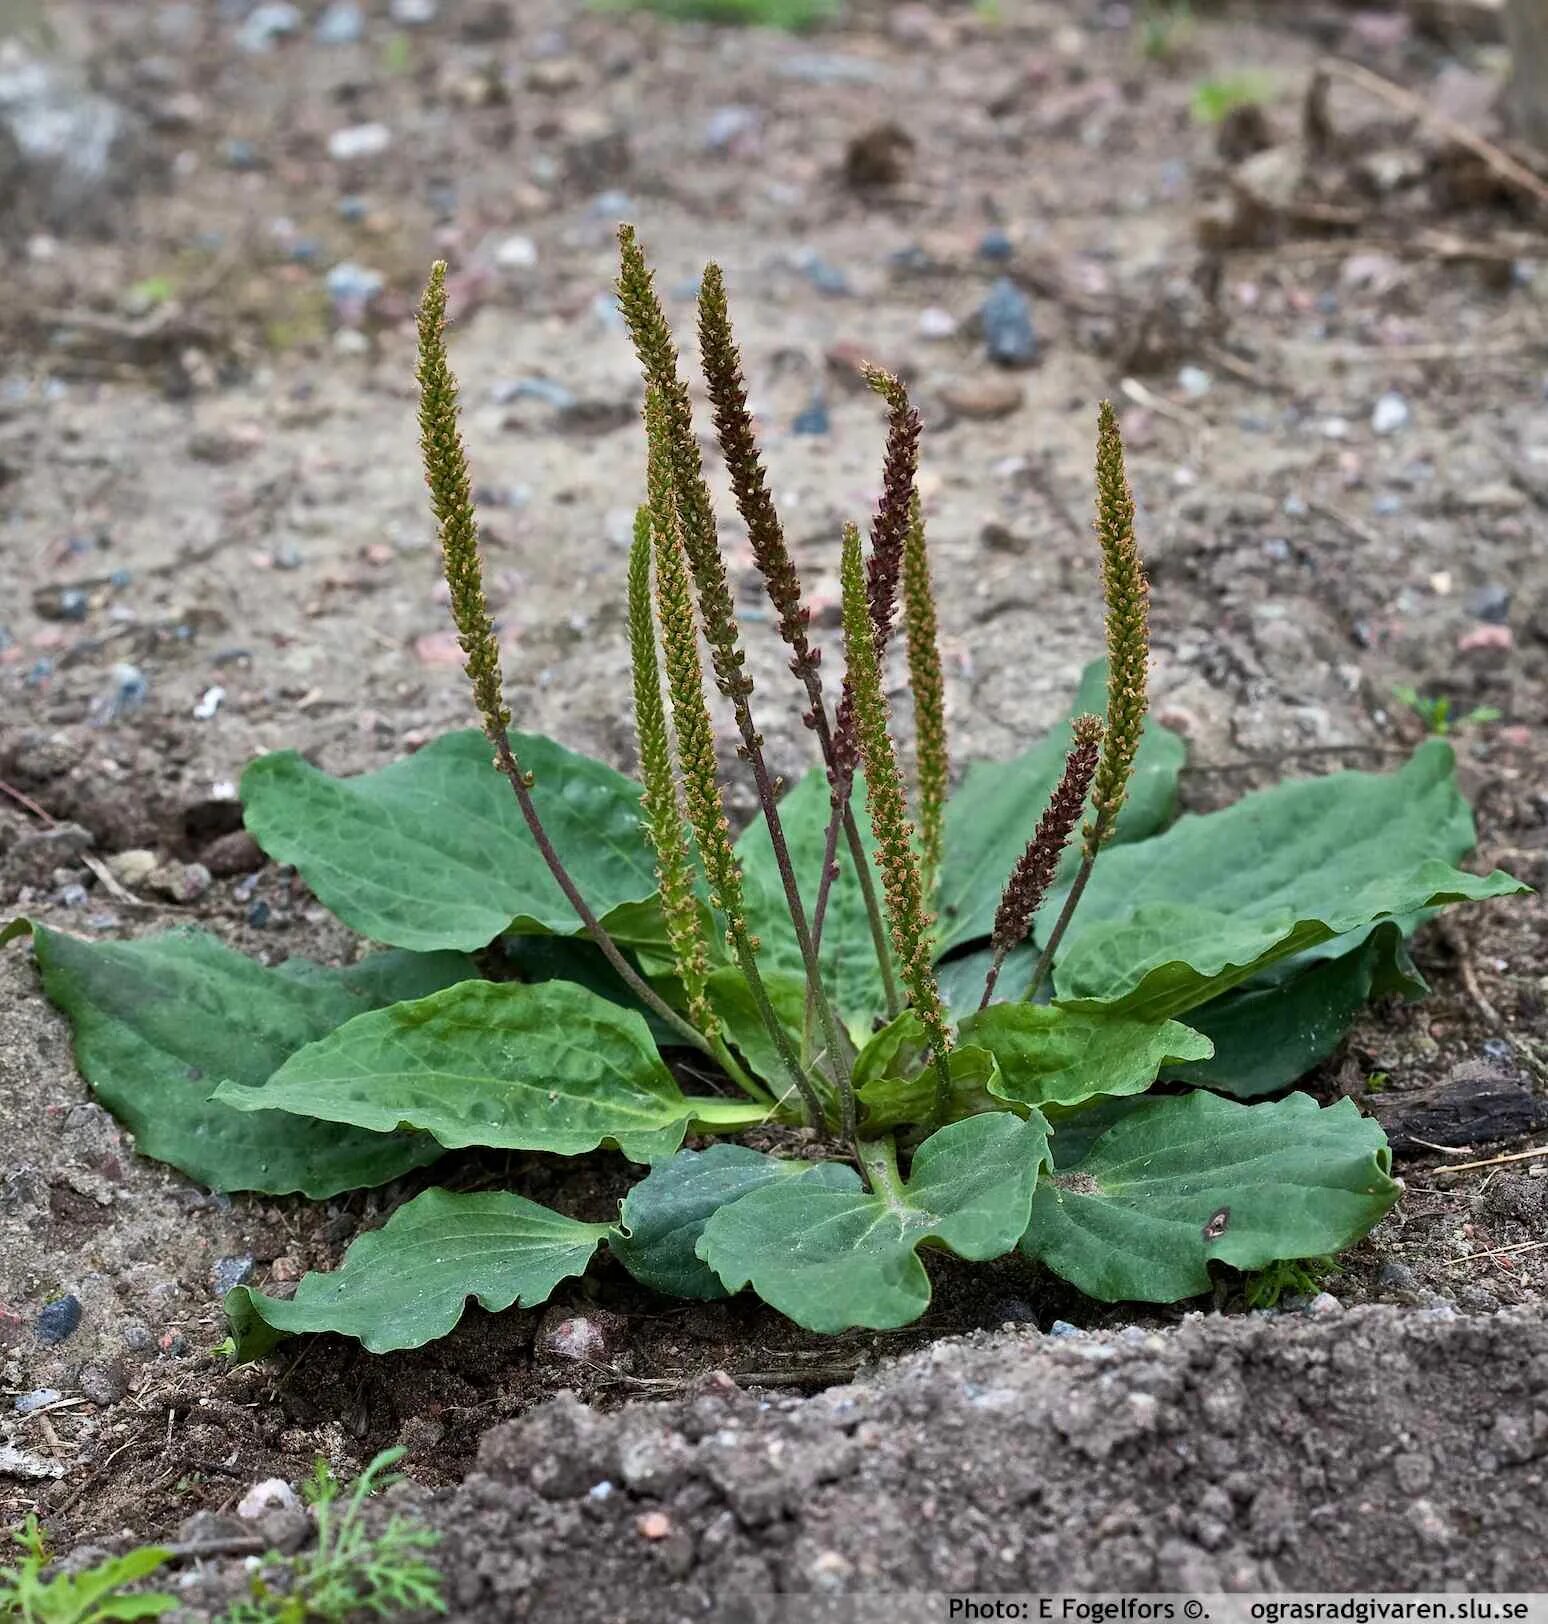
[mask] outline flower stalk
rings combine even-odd
[[[852,524],[845,529],[841,567],[842,603],[848,685],[854,697],[855,739],[866,777],[867,802],[877,846],[893,944],[913,1008],[923,1026],[937,1078],[936,1122],[944,1121],[950,1105],[951,1084],[948,1057],[951,1045],[944,1008],[932,966],[930,923],[923,906],[921,881],[895,749],[888,729],[887,705],[882,683],[876,625],[868,599],[859,532]]]
[[[661,998],[627,959],[579,891],[547,833],[531,793],[533,778],[521,768],[509,733],[511,714],[504,701],[499,645],[484,589],[471,477],[459,424],[459,391],[446,351],[446,263],[433,264],[418,314],[418,368],[421,444],[426,480],[437,525],[452,612],[476,705],[495,753],[494,764],[511,785],[522,816],[547,867],[585,929],[623,981],[685,1044],[713,1056],[710,1041]]]
[[[687,812],[710,891],[710,901],[725,921],[727,944],[747,980],[754,1002],[793,1088],[800,1096],[813,1126],[825,1121],[821,1103],[769,998],[756,962],[757,942],[746,921],[741,868],[734,851],[718,775],[713,726],[708,707],[689,572],[675,500],[665,402],[654,387],[646,394],[645,419],[649,452],[647,478],[649,525],[655,568],[658,619],[677,746],[677,760]]]
[[[739,753],[751,769],[808,984],[822,1028],[827,1057],[838,1084],[844,1136],[852,1141],[856,1120],[849,1045],[822,983],[816,946],[800,891],[751,703],[753,683],[745,668],[745,657],[693,424],[688,390],[678,374],[675,342],[654,288],[653,279],[632,228],[623,225],[619,232],[621,266],[618,289],[620,307],[632,336],[648,387],[657,397],[658,436],[665,467],[669,467],[679,537],[697,596],[700,619],[719,689],[732,706],[740,742]]]
[[[943,859],[945,809],[949,777],[949,755],[945,710],[944,682],[938,637],[938,625],[921,502],[916,490],[913,496],[902,561],[902,595],[910,680],[915,712],[917,801],[921,847],[922,880],[926,899],[934,897]]]
[[[992,958],[979,1008],[988,1008],[1006,958],[1029,935],[1033,919],[1055,877],[1063,853],[1075,829],[1091,787],[1104,730],[1100,719],[1087,715],[1076,718],[1073,727],[1074,741],[1060,778],[1026,848],[1009,876],[995,918],[991,939]]]
[[[791,650],[790,669],[804,687],[809,704],[802,721],[815,733],[865,905],[882,980],[889,1020],[900,1010],[887,936],[874,881],[847,790],[853,774],[840,774],[820,668],[822,650],[811,644],[808,630],[811,610],[802,602],[801,583],[775,508],[757,446],[740,357],[731,324],[721,267],[711,262],[704,271],[699,296],[700,353],[722,453],[739,510],[782,637]],[[831,880],[820,884],[812,919],[812,937],[819,952]],[[824,861],[823,875],[831,875],[836,857],[837,829]],[[839,784],[846,786],[841,800],[836,796]],[[808,1025],[814,1012],[809,998]]]
[[[1108,400],[1099,406],[1096,469],[1096,532],[1101,553],[1108,657],[1106,724],[1101,756],[1094,775],[1091,816],[1084,827],[1082,859],[1070,891],[1034,971],[1027,998],[1035,998],[1054,962],[1055,956],[1086,887],[1098,853],[1111,838],[1128,792],[1148,707],[1148,584],[1134,533],[1135,503],[1126,473],[1123,443],[1116,413]]]

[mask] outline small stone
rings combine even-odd
[[[761,130],[762,114],[756,107],[738,104],[732,104],[713,109],[704,127],[703,144],[708,152],[720,154],[746,148],[754,143]]]
[[[250,1253],[218,1259],[211,1269],[211,1282],[216,1294],[223,1297],[226,1293],[251,1279],[256,1266],[256,1260]]]
[[[1459,652],[1467,653],[1481,651],[1508,651],[1514,647],[1514,635],[1509,625],[1497,625],[1484,623],[1477,626],[1459,636],[1456,645]]]
[[[159,866],[147,876],[144,883],[145,889],[176,903],[187,904],[196,901],[208,891],[212,882],[211,871],[203,863],[185,863],[175,860]]]
[[[194,719],[204,721],[213,719],[225,698],[225,689],[218,684],[206,689],[194,706],[191,713]]]
[[[248,907],[246,915],[246,922],[252,928],[260,929],[265,927],[269,924],[271,916],[271,907],[267,901],[259,899],[253,901]]]
[[[373,268],[346,260],[333,266],[325,278],[326,291],[335,308],[357,313],[364,310],[378,297],[385,287],[385,276]]]
[[[661,1512],[648,1512],[637,1517],[635,1527],[641,1537],[653,1541],[663,1540],[669,1537],[673,1531],[673,1525],[669,1516]]]
[[[277,40],[297,32],[302,27],[303,19],[299,8],[285,0],[268,0],[257,6],[248,14],[236,36],[237,48],[249,53],[257,54],[269,51]]]
[[[1010,279],[1002,277],[995,282],[980,309],[980,318],[988,357],[998,365],[1008,367],[1029,367],[1038,360],[1038,344],[1033,325],[1031,305],[1025,294]]]
[[[1001,228],[991,228],[981,237],[976,250],[979,259],[988,263],[1006,263],[1014,257],[1015,249],[1010,236]]]
[[[1030,544],[1028,538],[1011,529],[1011,527],[996,519],[985,522],[980,532],[980,541],[986,547],[999,553],[1020,554],[1029,550]]]
[[[1013,380],[987,377],[981,379],[960,381],[947,385],[941,392],[941,400],[945,407],[956,416],[973,420],[991,420],[1006,417],[1020,409],[1024,402],[1025,392],[1021,384]]]
[[[798,267],[805,278],[817,291],[832,297],[846,296],[852,291],[847,274],[840,268],[831,264],[813,251],[807,251],[798,258]]]
[[[1488,584],[1477,589],[1470,597],[1468,603],[1469,612],[1478,620],[1492,624],[1504,624],[1508,619],[1512,596],[1511,591],[1502,585]]]
[[[82,1394],[92,1403],[105,1408],[122,1401],[128,1391],[128,1380],[121,1361],[113,1360],[106,1363],[93,1363],[83,1366],[79,1379]]]
[[[331,133],[326,146],[330,157],[339,162],[354,162],[378,156],[387,151],[392,144],[392,133],[388,126],[377,121],[343,128]]]
[[[354,0],[332,0],[319,17],[314,29],[314,36],[318,43],[329,46],[342,46],[356,44],[364,37],[365,19],[361,6]]]
[[[250,1487],[236,1506],[236,1515],[244,1521],[255,1521],[274,1511],[287,1511],[299,1508],[299,1501],[295,1492],[284,1479],[271,1478],[259,1482]]]
[[[214,877],[229,877],[249,873],[262,867],[265,861],[264,855],[250,834],[244,829],[239,829],[213,839],[203,850],[202,861]]]
[[[391,0],[389,15],[392,21],[407,26],[424,26],[434,21],[438,12],[438,0]]]
[[[1379,435],[1391,435],[1406,427],[1410,421],[1411,413],[1406,397],[1395,391],[1389,391],[1382,394],[1376,402],[1372,412],[1371,425],[1373,432]]]
[[[520,234],[514,234],[503,239],[496,248],[494,256],[496,264],[504,269],[526,269],[535,266],[538,261],[537,245],[531,237]]]
[[[1343,1304],[1332,1294],[1323,1290],[1312,1297],[1305,1307],[1305,1312],[1312,1316],[1325,1316],[1343,1311]]]
[[[57,1345],[69,1339],[78,1328],[82,1317],[82,1305],[74,1295],[67,1295],[46,1305],[39,1313],[36,1323],[37,1340],[44,1345]]]
[[[1213,383],[1212,375],[1204,369],[1193,365],[1185,365],[1179,369],[1177,376],[1178,387],[1187,398],[1194,400],[1200,399],[1209,393]]]
[[[828,434],[831,429],[831,418],[827,405],[818,395],[792,420],[791,431],[794,435],[819,436]]]
[[[1069,1322],[1057,1318],[1049,1327],[1048,1335],[1053,1338],[1062,1339],[1076,1337],[1082,1334],[1080,1330]]]
[[[23,1415],[31,1414],[58,1402],[63,1397],[59,1390],[52,1388],[39,1388],[23,1394],[15,1399],[13,1407],[16,1413]]]
[[[1378,1271],[1376,1278],[1376,1284],[1379,1290],[1406,1293],[1417,1293],[1420,1289],[1420,1281],[1414,1270],[1406,1264],[1390,1261],[1383,1264]]]
[[[610,1362],[613,1351],[613,1333],[616,1329],[611,1316],[563,1315],[552,1311],[540,1325],[537,1341],[538,1352],[552,1359],[576,1363],[603,1364]]]
[[[931,306],[921,311],[918,320],[918,330],[921,337],[933,341],[941,341],[955,336],[959,325],[954,315],[943,307]]]

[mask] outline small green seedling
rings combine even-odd
[[[1426,697],[1409,685],[1399,685],[1392,688],[1393,695],[1400,703],[1414,711],[1430,734],[1443,737],[1460,728],[1484,725],[1500,720],[1502,713],[1493,706],[1477,706],[1454,721],[1451,714],[1452,702],[1448,696]]]
[[[42,1575],[51,1559],[36,1515],[29,1515],[20,1529],[12,1531],[12,1538],[23,1552],[18,1564],[0,1567],[0,1615],[29,1624],[104,1624],[108,1621],[157,1619],[179,1604],[172,1594],[128,1590],[163,1566],[173,1553],[162,1547],[142,1547],[78,1573],[62,1573],[45,1582]]]
[[[1202,124],[1218,125],[1239,108],[1264,104],[1272,100],[1277,92],[1277,84],[1273,77],[1263,72],[1243,71],[1202,81],[1194,89],[1191,105],[1195,119]]]
[[[836,537],[843,606],[840,668],[824,661],[761,460],[719,267],[701,278],[697,336],[716,436],[817,760],[788,790],[771,767],[686,380],[640,244],[623,228],[618,300],[644,373],[645,468],[625,587],[639,780],[511,724],[500,638],[484,594],[473,489],[445,337],[445,265],[434,268],[419,315],[420,440],[450,598],[481,730],[452,734],[379,771],[340,781],[289,750],[258,759],[241,781],[248,831],[379,951],[343,968],[259,964],[194,931],[107,943],[18,920],[0,935],[30,933],[46,992],[71,1018],[81,1068],[140,1148],[218,1189],[330,1196],[395,1180],[465,1146],[576,1157],[609,1150],[646,1169],[613,1218],[586,1222],[502,1188],[427,1187],[286,1300],[239,1286],[226,1299],[236,1354],[251,1358],[285,1335],[331,1330],[386,1352],[447,1334],[473,1298],[489,1311],[543,1302],[605,1247],[640,1283],[671,1296],[713,1300],[748,1288],[809,1331],[904,1326],[929,1306],[932,1252],[983,1262],[1015,1253],[1101,1300],[1171,1301],[1208,1291],[1218,1266],[1250,1271],[1347,1248],[1398,1198],[1384,1134],[1346,1098],[1326,1108],[1287,1088],[1332,1051],[1369,997],[1424,992],[1404,938],[1429,909],[1523,891],[1511,877],[1458,869],[1475,838],[1447,744],[1429,740],[1400,771],[1283,783],[1215,813],[1173,820],[1183,741],[1148,719],[1148,595],[1116,412],[1097,412],[1095,547],[1106,606],[1107,658],[1089,668],[1067,717],[1017,758],[952,771],[938,615],[916,477],[921,421],[897,377],[870,371],[887,425],[880,495],[868,527]],[[729,824],[711,691],[756,794],[758,816],[737,836]],[[766,1124],[809,1130],[799,1160],[736,1142]],[[906,675],[905,733],[889,701],[893,652]]]
[[[424,1556],[439,1543],[439,1535],[415,1521],[394,1515],[377,1534],[366,1529],[361,1514],[368,1497],[398,1480],[388,1470],[407,1452],[399,1447],[377,1454],[339,1505],[342,1487],[326,1459],[319,1456],[303,1493],[316,1525],[316,1545],[295,1555],[268,1554],[250,1575],[248,1596],[229,1607],[220,1624],[309,1624],[313,1621],[343,1621],[364,1612],[389,1618],[402,1613],[445,1612],[443,1576]]]
[[[1284,1295],[1312,1295],[1321,1291],[1328,1279],[1342,1273],[1332,1256],[1295,1260],[1284,1260],[1249,1275],[1244,1283],[1243,1298],[1248,1309],[1264,1309],[1277,1307]]]

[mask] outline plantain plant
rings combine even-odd
[[[1213,814],[1172,820],[1182,741],[1147,719],[1147,590],[1116,415],[1104,403],[1097,421],[1096,537],[1106,602],[1108,656],[1087,671],[1069,720],[1014,761],[968,766],[951,798],[945,695],[917,466],[920,422],[899,379],[869,374],[886,412],[885,471],[867,539],[852,525],[840,538],[843,670],[830,682],[761,462],[720,271],[704,273],[698,339],[719,445],[819,762],[785,793],[771,769],[678,354],[639,242],[623,228],[618,296],[644,374],[645,473],[626,579],[640,782],[513,725],[482,578],[472,488],[445,341],[445,266],[433,268],[419,316],[420,439],[453,612],[482,729],[453,734],[376,773],[335,780],[290,751],[262,757],[243,776],[244,817],[256,841],[380,951],[338,970],[293,959],[265,968],[197,932],[91,944],[27,921],[47,993],[70,1017],[83,1073],[152,1154],[218,1189],[329,1196],[398,1179],[463,1146],[577,1156],[608,1148],[646,1169],[609,1222],[581,1222],[506,1190],[426,1188],[285,1300],[240,1286],[227,1299],[236,1352],[251,1357],[292,1332],[339,1331],[378,1351],[416,1346],[451,1330],[471,1296],[489,1310],[540,1302],[605,1248],[641,1283],[676,1297],[712,1299],[747,1288],[811,1331],[905,1325],[929,1304],[929,1250],[980,1262],[1018,1252],[1101,1300],[1175,1301],[1208,1289],[1211,1263],[1247,1270],[1334,1254],[1366,1232],[1398,1197],[1383,1133],[1346,1098],[1327,1108],[1288,1087],[1331,1051],[1368,997],[1423,992],[1404,941],[1434,908],[1523,891],[1510,876],[1459,871],[1474,835],[1445,741],[1428,740],[1401,770],[1285,783]],[[727,816],[713,715],[719,707],[758,797],[759,815],[737,836]],[[901,625],[914,748],[900,752],[885,674]]]

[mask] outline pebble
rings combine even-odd
[[[301,27],[303,19],[299,8],[287,0],[267,0],[249,13],[236,35],[236,43],[240,49],[253,54],[268,52],[279,38],[296,33]]]
[[[553,1358],[576,1363],[606,1363],[610,1352],[608,1329],[599,1319],[584,1316],[547,1319],[541,1328],[538,1340],[539,1351]]]
[[[122,1401],[128,1391],[128,1380],[121,1362],[114,1360],[104,1364],[86,1364],[81,1370],[79,1380],[82,1393],[92,1403],[105,1408]]]
[[[1406,397],[1395,391],[1387,391],[1378,398],[1372,411],[1371,422],[1372,430],[1379,435],[1390,435],[1406,427],[1410,421],[1411,413]]]
[[[254,1521],[274,1511],[286,1511],[298,1509],[300,1503],[294,1490],[284,1479],[271,1478],[252,1485],[237,1504],[236,1515],[244,1521]]]
[[[538,258],[537,245],[531,237],[519,234],[504,238],[497,246],[494,255],[496,264],[505,269],[526,269],[536,265]]]
[[[1194,400],[1200,399],[1209,393],[1213,383],[1212,375],[1204,369],[1194,365],[1185,365],[1179,369],[1177,376],[1178,387],[1187,398]]]
[[[325,281],[326,290],[335,307],[347,306],[353,309],[362,309],[370,304],[385,288],[384,274],[372,268],[348,260],[335,265],[328,271]]]
[[[991,263],[1005,263],[1014,257],[1014,245],[1008,234],[1001,228],[992,228],[983,235],[977,246],[977,256],[980,260]]]
[[[438,12],[438,0],[391,0],[389,15],[392,21],[407,26],[423,26],[434,21]]]
[[[130,663],[118,663],[112,668],[111,685],[99,704],[98,716],[105,725],[138,711],[145,703],[149,694],[149,680],[140,668]]]
[[[225,878],[249,873],[263,866],[265,860],[264,855],[251,835],[244,829],[237,829],[213,839],[203,849],[202,860],[213,876]]]
[[[379,121],[341,128],[330,134],[327,144],[329,156],[339,162],[356,161],[380,155],[392,145],[392,131]]]
[[[204,721],[210,720],[214,718],[226,696],[225,688],[217,685],[206,689],[193,708],[191,713],[194,719]]]
[[[1024,293],[1011,280],[1002,277],[993,284],[979,311],[987,353],[996,364],[1008,367],[1025,367],[1033,365],[1038,357],[1038,345],[1033,325],[1031,305]]]
[[[1468,603],[1469,612],[1478,620],[1493,624],[1504,624],[1508,619],[1512,596],[1509,588],[1496,584],[1487,584],[1477,589],[1470,597]]]
[[[223,1297],[229,1291],[251,1279],[256,1266],[256,1260],[250,1253],[218,1259],[211,1269],[211,1281],[216,1295]]]
[[[154,851],[138,848],[112,854],[105,859],[106,866],[115,880],[128,889],[133,890],[143,883],[159,866],[160,860]]]
[[[239,138],[230,138],[223,145],[222,152],[225,163],[229,168],[241,172],[248,172],[262,168],[262,159],[255,145],[250,141]]]
[[[831,417],[827,405],[820,396],[816,396],[792,421],[791,431],[794,435],[819,436],[828,434],[831,429]]]
[[[1021,384],[1009,379],[984,378],[950,383],[941,392],[942,403],[955,415],[974,420],[991,420],[1005,417],[1017,411],[1024,402],[1025,392]]]
[[[364,12],[356,0],[332,0],[319,17],[314,29],[314,36],[318,43],[329,46],[343,46],[357,43],[363,38],[365,30]]]
[[[37,1340],[44,1345],[57,1345],[69,1339],[78,1328],[82,1317],[82,1307],[75,1295],[67,1295],[46,1305],[39,1313],[36,1323]]]
[[[830,296],[846,296],[852,291],[847,274],[840,268],[832,265],[813,251],[808,250],[799,257],[798,264],[801,273],[817,291]]]
[[[1068,1338],[1077,1337],[1083,1334],[1078,1328],[1069,1322],[1057,1318],[1050,1326],[1048,1330],[1048,1335],[1053,1338]]]
[[[959,325],[955,316],[943,307],[933,306],[921,310],[918,320],[918,330],[921,337],[934,342],[954,337]]]
[[[1324,1316],[1343,1311],[1343,1306],[1339,1299],[1331,1293],[1324,1291],[1318,1293],[1306,1304],[1305,1313],[1311,1316]]]
[[[527,399],[536,400],[559,411],[569,411],[577,405],[577,398],[567,387],[556,381],[541,377],[525,377],[496,384],[492,392],[495,404],[504,405]]]
[[[17,1414],[26,1415],[44,1408],[60,1400],[62,1395],[59,1390],[51,1388],[40,1388],[24,1394],[15,1399],[13,1407]]]
[[[635,1526],[641,1537],[653,1541],[663,1540],[670,1537],[674,1527],[670,1518],[665,1512],[647,1512],[637,1517]]]
[[[731,104],[714,109],[705,123],[703,142],[705,149],[713,153],[725,153],[749,142],[759,134],[762,121],[761,113],[757,108],[740,104]]]
[[[211,872],[203,863],[185,863],[175,860],[159,866],[147,876],[144,882],[145,889],[175,902],[185,904],[195,901],[209,890],[212,880]]]

